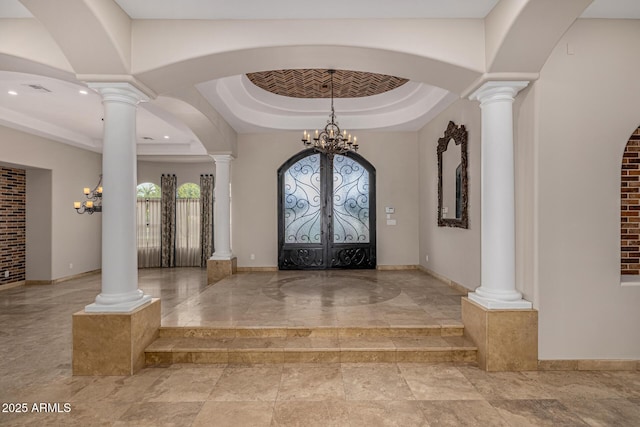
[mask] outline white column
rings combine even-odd
[[[514,184],[513,101],[518,92],[529,84],[525,81],[504,81],[502,82],[487,82],[469,98],[480,101],[481,117],[481,286],[468,295],[470,299],[489,309],[525,309],[533,307],[530,302],[522,299],[522,294],[515,289],[515,207]]]
[[[230,260],[233,256],[231,249],[231,227],[230,204],[230,168],[233,157],[230,155],[211,155],[215,162],[215,185],[214,192],[215,196],[214,205],[214,252],[210,259],[215,260]]]
[[[151,296],[145,295],[138,287],[136,228],[136,109],[139,102],[148,99],[143,93],[127,83],[98,83],[88,85],[102,94],[104,111],[104,125],[102,164],[103,183],[102,240],[102,288],[94,303],[85,307],[85,312],[129,312],[151,300]]]

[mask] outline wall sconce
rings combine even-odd
[[[86,201],[80,202],[74,202],[74,209],[76,209],[77,213],[81,214],[85,213],[92,214],[95,212],[102,212],[102,197],[103,187],[101,186],[102,182],[102,175],[100,175],[99,181],[95,188],[91,189],[89,187],[85,187],[83,191],[87,199]]]

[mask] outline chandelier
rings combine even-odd
[[[95,212],[102,212],[102,197],[103,187],[101,186],[102,180],[102,175],[100,175],[99,181],[97,185],[92,189],[85,187],[83,192],[88,200],[81,202],[74,202],[74,209],[76,209],[77,213],[81,214],[85,213],[92,214]]]
[[[302,141],[305,147],[313,148],[319,152],[326,153],[331,157],[336,154],[343,154],[350,151],[357,151],[359,147],[355,135],[352,141],[352,136],[346,132],[346,130],[341,131],[336,120],[334,105],[334,98],[333,75],[336,71],[331,69],[328,72],[330,76],[331,88],[331,110],[330,119],[322,131],[315,130],[315,134],[313,137],[305,130],[303,133]]]

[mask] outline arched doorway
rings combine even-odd
[[[366,159],[355,153],[332,156],[309,149],[297,154],[284,163],[278,170],[278,265],[280,269],[315,269],[348,268],[371,269],[376,267],[375,169]]]

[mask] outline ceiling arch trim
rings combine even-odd
[[[131,19],[115,2],[109,1],[82,0],[61,2],[56,1],[22,0],[22,3],[29,11],[43,26],[57,44],[74,70],[78,74],[129,74],[131,67]],[[73,17],[73,26],[69,22],[69,18]]]
[[[64,54],[56,42],[51,36],[45,27],[35,19],[2,19],[0,26],[0,56],[18,58],[25,61],[24,66],[28,63],[38,64],[42,67],[47,67],[71,74],[74,70]],[[2,64],[2,69],[10,71],[23,71],[19,69],[8,69],[7,66],[10,65],[3,60],[0,64]]]
[[[486,35],[486,60],[488,73],[506,73],[510,72],[535,73],[541,70],[551,51],[557,44],[561,37],[594,0],[564,0],[560,2],[556,0],[513,0],[515,1],[500,1],[485,19]]]
[[[454,93],[460,93],[484,73],[483,72],[432,58],[419,56],[410,53],[382,49],[340,46],[296,46],[265,47],[212,54],[175,62],[156,69],[134,74],[138,79],[157,93],[162,94],[216,79],[258,71],[264,71],[276,69],[315,68],[345,69],[397,76],[439,87]]]
[[[44,62],[37,61],[33,59],[0,52],[0,64],[2,64],[1,71],[21,73],[43,76],[50,78],[71,82],[76,82],[77,80],[75,75],[71,70],[63,69],[51,66]]]
[[[190,88],[179,92],[157,97],[153,102],[153,105],[165,111],[179,120],[190,130],[204,149],[206,153],[227,152],[237,155],[237,135],[234,129],[226,122],[219,112],[211,106],[198,90]]]
[[[176,63],[228,52],[249,51],[266,48],[315,47],[330,46],[334,48],[356,48],[405,53],[410,56],[423,57],[477,71],[484,71],[485,65],[484,46],[484,24],[482,19],[381,19],[373,22],[367,19],[342,19],[338,20],[254,20],[250,21],[226,20],[149,20],[133,21],[132,34],[132,72],[136,74],[151,71]],[[244,72],[264,71],[286,68],[282,67],[255,68],[249,67]],[[322,31],[310,31],[310,28],[322,28]],[[346,27],[350,37],[344,37]],[[335,68],[354,69],[344,66]],[[226,76],[217,75],[209,79]],[[399,77],[406,76],[390,73]]]
[[[240,75],[202,83],[196,87],[238,133],[246,133],[270,130],[290,130],[313,129],[327,120],[329,112],[329,101],[325,99],[308,99],[292,98],[274,94],[253,85],[246,76]],[[409,82],[397,89],[380,94],[361,98],[335,99],[334,102],[340,125],[348,129],[377,129],[415,131],[419,129],[441,111],[458,98],[458,96],[440,88],[414,82]]]

